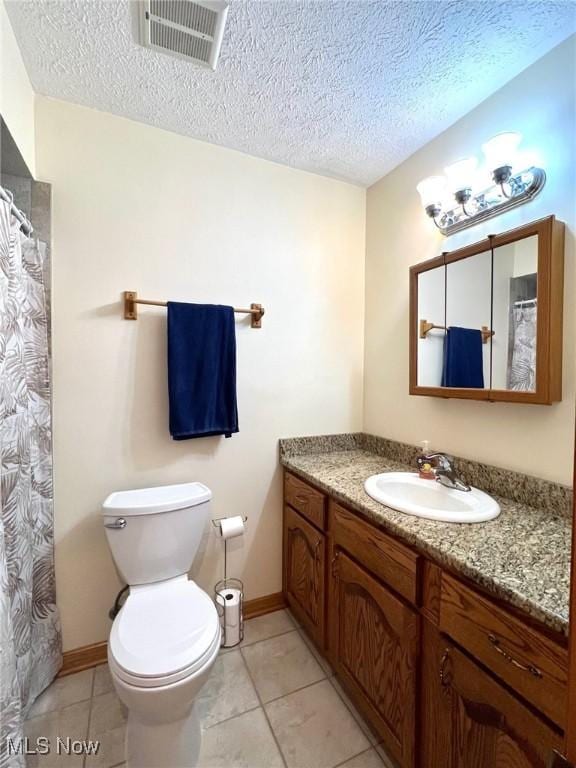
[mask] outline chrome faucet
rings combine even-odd
[[[422,469],[426,464],[430,465],[431,471],[434,476],[436,481],[448,488],[465,492],[471,491],[471,487],[458,477],[455,470],[452,457],[442,453],[433,453],[431,454],[418,456],[417,460],[418,468]]]

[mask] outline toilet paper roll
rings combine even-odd
[[[226,647],[237,645],[241,639],[241,614],[242,594],[240,589],[228,588],[222,590],[217,593],[217,601],[222,607],[221,618],[223,633],[223,645]]]
[[[235,516],[222,519],[220,523],[222,539],[228,539],[240,536],[244,534],[245,528],[243,518],[240,516]]]

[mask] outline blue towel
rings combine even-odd
[[[483,363],[483,344],[481,330],[453,327],[449,327],[444,340],[444,356],[441,386],[446,387],[469,388],[484,388]]]
[[[239,431],[236,394],[236,351],[234,311],[232,307],[217,305],[205,305],[168,302],[168,379],[169,401],[169,428],[174,441],[223,434],[227,437]]]

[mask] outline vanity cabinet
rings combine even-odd
[[[352,694],[366,717],[383,736],[390,754],[405,768],[415,766],[414,757],[416,711],[416,677],[418,630],[418,615],[368,572],[356,563],[341,548],[335,547],[331,562],[331,583],[329,612],[330,660],[345,686]]]
[[[400,768],[546,768],[554,750],[561,747],[567,695],[567,650],[561,639],[463,580],[309,484],[287,471],[285,481],[283,580],[285,600],[332,666],[349,696],[378,734],[384,746]]]
[[[421,768],[539,768],[547,768],[554,749],[560,749],[562,742],[560,735],[462,652],[425,620],[423,630],[421,716]]]
[[[445,573],[442,578],[440,613],[440,629],[453,639],[476,659],[490,668],[507,684],[535,706],[554,723],[561,725],[565,717],[566,706],[568,657],[566,650],[495,604]]]

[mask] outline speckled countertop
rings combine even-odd
[[[364,515],[377,525],[437,561],[466,576],[497,596],[516,606],[554,630],[567,634],[568,624],[571,541],[571,520],[565,509],[539,509],[494,494],[502,508],[498,519],[480,524],[455,524],[424,520],[388,508],[371,499],[364,490],[364,480],[372,474],[389,471],[413,471],[413,467],[387,456],[349,444],[326,443],[322,452],[297,453],[298,438],[292,441],[281,441],[281,462],[285,467]]]

